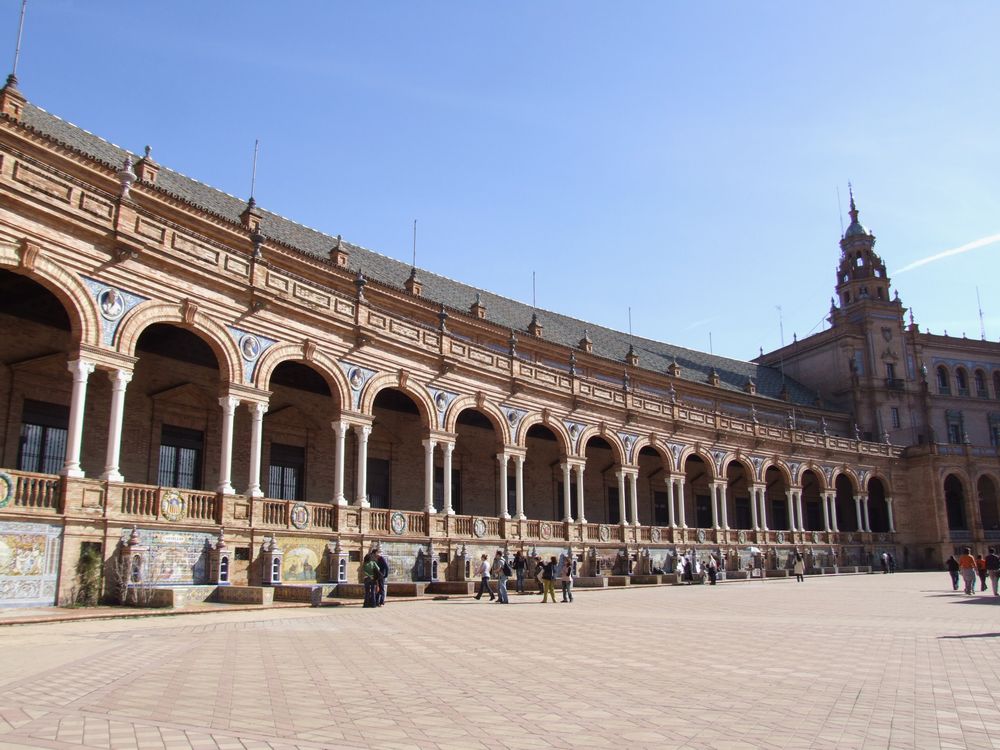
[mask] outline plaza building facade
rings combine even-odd
[[[1000,361],[996,345],[925,334],[904,320],[867,231],[847,230],[831,329],[748,363],[630,336],[461,284],[292,222],[157,164],[150,151],[131,153],[33,106],[9,80],[0,99],[0,606],[65,603],[73,599],[82,556],[99,554],[109,571],[128,561],[128,576],[164,587],[231,584],[231,591],[274,583],[357,587],[361,556],[376,545],[389,555],[392,583],[465,587],[472,561],[497,550],[574,557],[582,584],[603,585],[609,580],[668,580],[680,555],[719,555],[731,577],[784,574],[794,550],[804,551],[812,571],[858,570],[886,551],[907,566],[936,565],[956,541],[991,539],[997,516],[997,450],[985,443],[982,418],[1000,394]],[[882,273],[863,295],[856,274],[871,267]],[[943,366],[951,392],[934,388]],[[886,427],[890,408],[904,427]]]

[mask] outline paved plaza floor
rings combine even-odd
[[[1000,748],[1000,599],[953,594],[944,572],[696,586],[577,592],[575,604],[541,604],[537,596],[513,597],[510,607],[468,600],[393,602],[379,611],[355,607],[216,613],[159,618],[10,626],[0,628],[0,747],[87,748],[494,748],[501,750],[548,748]]]

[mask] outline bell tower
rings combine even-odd
[[[875,237],[858,219],[859,214],[853,194],[854,189],[850,188],[850,212],[851,222],[840,241],[841,255],[837,273],[836,291],[840,309],[831,310],[831,323],[836,325],[842,317],[871,303],[898,306],[898,302],[892,299],[890,293],[890,283],[883,260],[874,251]]]

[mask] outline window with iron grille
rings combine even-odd
[[[295,500],[303,500],[303,482],[305,466],[305,448],[301,447],[277,443],[271,443],[270,460],[268,474],[268,489],[267,496],[274,499]]]
[[[21,430],[17,466],[19,470],[39,473],[56,474],[62,469],[65,459],[69,410],[67,406],[36,401],[26,399],[23,404]]]
[[[199,489],[202,481],[202,461],[204,446],[204,435],[201,431],[164,424],[161,430],[159,457],[158,485],[183,489]]]

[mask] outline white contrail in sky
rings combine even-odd
[[[895,271],[896,275],[948,257],[960,254],[996,243],[1000,241],[1000,234],[994,234],[965,244],[961,246],[944,251],[910,263]]]

